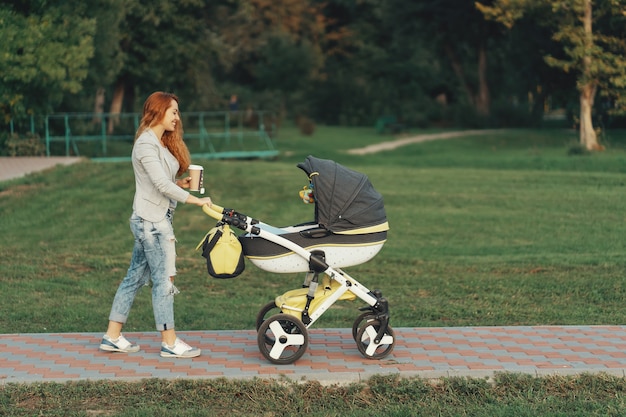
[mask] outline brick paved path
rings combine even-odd
[[[381,360],[366,360],[359,352],[349,329],[310,329],[309,348],[302,358],[290,365],[274,365],[267,361],[258,350],[255,332],[251,330],[179,332],[187,342],[202,349],[204,355],[193,359],[168,359],[159,357],[160,337],[156,332],[126,333],[128,338],[142,346],[141,352],[133,354],[111,353],[98,351],[101,334],[87,333],[0,335],[0,382],[15,382],[64,381],[110,379],[140,380],[146,378],[210,378],[225,377],[238,379],[287,377],[292,380],[317,380],[325,384],[363,381],[376,374],[398,374],[409,377],[437,378],[451,376],[489,377],[496,372],[518,372],[536,375],[604,372],[624,377],[626,369],[626,326],[534,326],[530,327],[495,327],[399,328],[394,330],[397,339],[393,353]]]

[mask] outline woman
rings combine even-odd
[[[182,123],[180,117],[177,97],[171,93],[155,92],[145,101],[141,122],[136,135],[132,153],[132,161],[136,187],[130,224],[135,240],[130,266],[126,276],[118,287],[110,312],[108,328],[100,344],[100,349],[113,352],[136,352],[140,349],[138,345],[128,341],[121,333],[138,290],[152,280],[152,301],[156,327],[162,336],[161,357],[189,358],[199,356],[201,351],[188,345],[176,336],[174,323],[173,296],[179,292],[174,285],[175,267],[175,238],[172,224],[174,211],[178,202],[200,205],[212,205],[210,197],[198,198],[183,189],[189,187],[190,177],[179,180],[175,178],[186,172],[190,162],[189,151],[182,138]]]

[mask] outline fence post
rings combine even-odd
[[[205,149],[205,138],[206,130],[204,124],[204,112],[199,113],[199,135],[200,145],[201,149]]]
[[[70,155],[70,135],[69,118],[68,114],[64,114],[65,130],[65,134],[66,152],[66,156],[69,157]]]
[[[228,111],[224,113],[226,114],[225,115],[224,132],[225,136],[229,141],[230,139],[230,114]]]
[[[50,144],[49,125],[49,117],[47,114],[45,117],[45,132],[46,152],[46,156],[50,158]]]
[[[106,139],[107,141],[106,132],[106,123],[105,119],[104,114],[101,114],[101,128],[102,144],[102,148],[103,156],[105,156],[106,158],[107,152],[107,146]]]
[[[258,125],[259,131],[259,137],[262,138],[265,133],[265,130],[263,116],[263,112],[261,111],[259,111],[259,127]]]
[[[237,111],[238,121],[238,135],[240,139],[240,141],[243,137],[243,112],[241,111]]]

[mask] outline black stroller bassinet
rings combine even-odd
[[[361,264],[373,258],[381,249],[387,238],[388,225],[382,197],[374,188],[366,175],[347,168],[333,161],[309,156],[304,162],[297,165],[307,174],[311,183],[315,202],[315,221],[287,228],[276,228],[262,224],[261,228],[276,234],[308,250],[324,251],[326,263],[334,267],[346,267]],[[278,273],[305,272],[309,270],[308,262],[285,246],[263,239],[256,239],[253,234],[247,234],[240,238],[246,256],[254,264],[262,269]]]

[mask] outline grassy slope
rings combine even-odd
[[[277,161],[204,161],[209,191],[216,201],[278,226],[310,220],[312,208],[298,202],[296,195],[307,179],[294,165],[309,154],[338,161],[367,174],[384,197],[391,228],[385,249],[372,261],[348,271],[367,286],[381,288],[391,302],[393,327],[423,326],[547,324],[624,324],[624,251],[624,132],[611,132],[608,152],[585,156],[566,155],[576,135],[565,131],[511,131],[492,135],[412,145],[394,151],[365,156],[347,155],[344,150],[386,140],[368,130],[320,128],[312,138],[284,129],[277,144],[284,153]],[[312,383],[299,386],[213,381],[184,382],[146,381],[140,384],[80,383],[22,387],[9,385],[0,389],[0,410],[27,416],[42,408],[50,415],[85,415],[88,408],[109,415],[158,415],[167,409],[179,415],[226,415],[236,409],[240,415],[463,415],[620,415],[625,412],[623,379],[603,376],[541,379],[505,376],[495,385],[452,379],[436,387],[422,381],[372,380],[366,386],[323,388]],[[115,288],[128,266],[132,242],[127,225],[133,190],[132,172],[128,164],[87,162],[0,184],[0,281],[6,302],[0,305],[0,332],[103,331]],[[177,319],[180,329],[252,328],[257,309],[277,294],[300,286],[300,275],[267,273],[252,266],[237,280],[217,281],[206,276],[202,258],[193,248],[213,223],[197,207],[180,207],[176,217],[179,259]],[[350,327],[359,303],[340,302],[319,321],[320,327]],[[135,304],[127,330],[153,330],[149,291],[143,291]]]
[[[588,156],[567,156],[567,145],[573,134],[560,131],[520,131],[412,145],[394,151],[365,156],[346,155],[344,150],[386,139],[366,131],[323,128],[309,139],[287,131],[277,141],[288,155],[276,161],[199,161],[207,167],[207,188],[215,201],[277,226],[303,222],[312,218],[312,207],[299,202],[297,192],[307,182],[304,174],[294,166],[309,153],[334,160],[366,173],[384,197],[391,228],[387,244],[373,261],[348,269],[352,276],[371,288],[380,288],[390,300],[394,327],[456,325],[575,324],[618,324],[626,322],[623,270],[624,259],[624,152],[617,144],[604,153]],[[0,332],[102,331],[117,284],[126,272],[133,241],[127,225],[133,193],[132,171],[128,163],[87,163],[59,168],[0,185],[0,229],[4,238],[0,255],[0,277],[5,295],[16,302],[0,306]],[[177,319],[179,327],[186,330],[252,328],[257,310],[275,296],[300,285],[301,275],[268,273],[249,264],[241,278],[224,281],[210,279],[195,246],[214,223],[195,206],[181,206],[176,215],[179,261]],[[339,302],[319,321],[321,327],[350,327],[360,304]],[[149,290],[140,294],[126,329],[130,330],[153,330]]]

